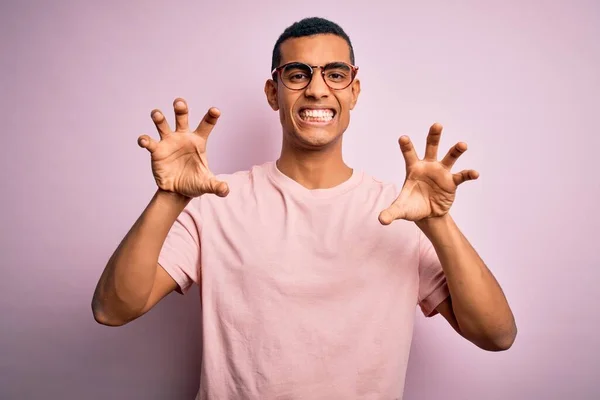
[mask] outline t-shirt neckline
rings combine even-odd
[[[267,166],[269,176],[274,183],[279,186],[296,195],[301,196],[318,199],[329,199],[343,194],[355,188],[362,181],[364,173],[353,168],[352,174],[350,178],[334,187],[330,188],[314,189],[308,189],[289,177],[279,170],[275,161],[270,161]]]

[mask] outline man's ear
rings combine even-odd
[[[357,78],[356,80],[354,80],[351,87],[352,89],[352,99],[350,107],[351,111],[355,106],[357,102],[360,92],[360,82]]]
[[[271,79],[270,79],[266,81],[264,90],[267,98],[267,100],[272,109],[275,111],[279,110],[278,99],[277,86],[277,82]]]

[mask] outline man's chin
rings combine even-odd
[[[293,128],[291,138],[296,145],[308,149],[318,149],[328,147],[339,140],[341,136],[339,131],[337,114],[331,121],[324,123],[320,123],[304,121],[297,114],[293,121],[291,128]]]
[[[332,144],[338,141],[338,140],[341,135],[336,134],[330,130],[324,129],[316,129],[297,129],[294,135],[297,142],[303,147],[307,148],[316,149],[330,146]]]

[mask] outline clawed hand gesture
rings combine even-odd
[[[176,129],[172,131],[164,115],[158,110],[153,110],[151,116],[160,136],[160,141],[156,141],[147,135],[143,135],[138,138],[138,144],[150,152],[153,175],[159,188],[163,190],[177,193],[192,198],[207,193],[215,194],[223,198],[228,194],[229,189],[226,183],[218,181],[209,169],[206,154],[206,142],[220,115],[220,111],[215,108],[210,108],[194,131],[190,131],[188,124],[188,107],[184,99],[176,98],[173,104],[175,113]]]
[[[405,160],[406,168],[406,176],[404,184],[398,197],[388,208],[380,213],[379,220],[383,225],[388,225],[398,218],[416,222],[429,218],[446,215],[454,201],[457,187],[465,181],[477,179],[480,174],[474,170],[465,170],[452,174],[451,169],[461,154],[467,150],[467,145],[461,141],[452,147],[441,161],[437,160],[439,143],[442,131],[442,126],[436,123],[430,128],[427,140],[425,155],[423,159],[419,159],[411,142],[407,136],[400,137],[399,142],[401,151]]]

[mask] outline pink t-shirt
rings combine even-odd
[[[379,224],[378,215],[399,195],[396,185],[383,183],[356,169],[351,178],[334,188],[311,190],[305,188],[279,171],[274,161],[247,170],[217,177],[229,183],[230,193],[225,199],[209,194],[192,200],[171,229],[159,258],[159,263],[177,282],[184,294],[194,282],[201,286],[203,354],[198,399],[222,400],[243,399],[329,400],[336,399],[401,399],[403,390],[417,304],[426,316],[435,315],[435,309],[449,294],[443,271],[432,245],[413,222],[398,220],[387,226]]]

